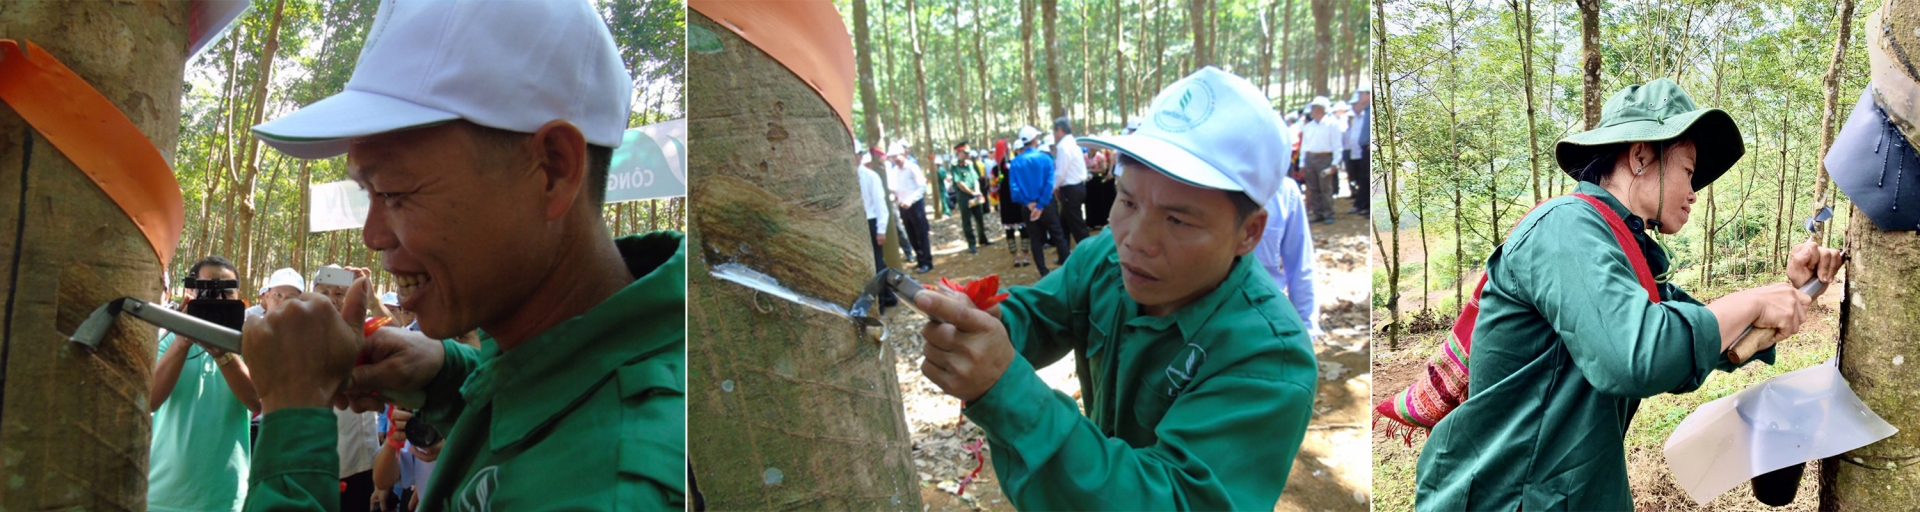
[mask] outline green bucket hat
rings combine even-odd
[[[1575,176],[1608,146],[1621,143],[1666,141],[1684,136],[1694,142],[1698,152],[1695,172],[1691,184],[1694,191],[1702,189],[1729,170],[1744,154],[1744,141],[1733,118],[1723,110],[1699,108],[1677,84],[1665,77],[1643,84],[1629,86],[1613,95],[1603,107],[1602,117],[1597,128],[1572,135],[1555,143],[1556,159],[1563,171]]]

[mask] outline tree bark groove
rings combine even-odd
[[[788,302],[710,276],[711,266],[734,260],[749,265],[802,294],[841,304],[850,303],[872,272],[872,257],[846,128],[816,93],[781,65],[702,14],[688,12],[689,29],[716,33],[724,48],[717,53],[689,53],[690,170],[690,199],[701,206],[690,214],[689,247],[697,256],[689,263],[689,320],[692,343],[688,364],[689,424],[689,457],[707,506],[717,510],[814,508],[839,510],[920,509],[919,493],[892,351],[843,318]]]
[[[0,279],[4,279],[4,322],[0,349],[0,510],[144,510],[151,423],[147,395],[155,353],[155,330],[132,321],[119,322],[96,351],[65,340],[94,308],[121,295],[159,300],[164,273],[152,247],[124,212],[64,155],[7,106],[0,106],[0,223]],[[145,5],[101,2],[26,2],[0,8],[0,35],[40,45],[117,105],[171,162],[178,130],[180,93],[186,55],[187,3],[181,2]]]

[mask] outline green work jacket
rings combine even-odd
[[[1421,453],[1417,468],[1416,510],[1633,510],[1623,440],[1641,399],[1665,393],[1685,393],[1697,389],[1714,369],[1734,369],[1721,353],[1718,321],[1705,306],[1671,283],[1657,283],[1661,303],[1651,302],[1602,215],[1582,199],[1565,197],[1549,200],[1525,217],[1487,261],[1488,280],[1480,299],[1480,313],[1473,330],[1468,399],[1435,426]],[[1643,229],[1644,224],[1601,186],[1582,182],[1575,191],[1599,198],[1628,224],[1654,276],[1666,272],[1671,262]],[[1770,348],[1754,357],[1771,364],[1775,353]]]
[[[683,508],[685,473],[685,237],[680,233],[660,232],[616,241],[635,281],[588,312],[560,323],[505,353],[484,333],[479,351],[447,340],[443,367],[426,388],[428,399],[418,416],[446,434],[446,440],[420,504],[423,511],[564,509],[581,510],[650,510]],[[332,412],[320,407],[279,410],[264,416],[252,470],[246,510],[339,510],[335,419]]]
[[[1102,234],[1084,240],[1063,267],[1031,287],[1015,287],[1002,305],[1002,317],[1018,356],[989,392],[967,407],[964,414],[986,431],[1002,489],[1016,508],[1034,510],[1270,510],[1276,505],[1312,414],[1317,372],[1314,352],[1298,315],[1253,258],[1240,258],[1215,290],[1168,316],[1145,316],[1125,291],[1112,235]],[[1074,399],[1047,386],[1034,371],[1075,352],[1086,409],[1076,409]]]

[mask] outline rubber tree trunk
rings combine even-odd
[[[1877,229],[1863,214],[1854,213],[1847,236],[1852,249],[1841,313],[1839,362],[1842,373],[1864,403],[1899,430],[1894,436],[1825,461],[1821,466],[1827,484],[1822,486],[1821,510],[1876,510],[1907,509],[1920,498],[1920,461],[1913,456],[1920,453],[1920,373],[1920,352],[1915,352],[1914,333],[1920,325],[1920,236],[1913,232],[1884,232]]]
[[[133,321],[120,322],[95,351],[65,340],[94,308],[116,297],[129,296],[160,300],[163,269],[147,239],[110,198],[8,106],[0,105],[0,291],[4,291],[4,322],[0,336],[0,510],[145,510],[150,424],[147,396],[155,355],[155,330]],[[115,103],[170,161],[176,142],[188,20],[186,3],[30,2],[0,6],[0,35],[40,46]]]
[[[689,320],[694,340],[688,361],[689,419],[689,453],[694,475],[709,507],[716,510],[816,508],[833,510],[920,509],[919,496],[892,351],[846,319],[712,277],[712,266],[735,261],[771,276],[800,294],[844,305],[852,302],[874,267],[847,128],[809,86],[768,56],[698,12],[688,11],[690,30],[716,33],[722,48],[715,53],[689,52],[690,201],[690,248],[698,252],[689,269]]]
[[[853,6],[858,86],[857,94],[861,103],[863,138],[859,141],[862,150],[885,147],[880,119],[882,115],[874,84],[878,79],[873,70],[873,47],[870,36],[868,8],[866,0],[854,0]],[[889,213],[885,216],[887,225],[879,227],[890,236],[883,248],[884,260],[887,266],[896,268],[900,267],[901,251],[897,245],[909,243],[897,234],[898,211],[889,202],[885,207]],[[876,159],[868,164],[881,179],[884,186],[890,178],[882,160]]]
[[[1332,0],[1311,0],[1310,6],[1314,20],[1314,46],[1311,73],[1309,77],[1312,95],[1330,95],[1328,82],[1331,68],[1332,36],[1331,24],[1333,13]]]
[[[1582,82],[1584,131],[1594,129],[1598,124],[1601,116],[1605,91],[1601,90],[1601,77],[1602,57],[1599,46],[1599,15],[1602,5],[1602,0],[1576,0],[1580,15],[1582,30]]]

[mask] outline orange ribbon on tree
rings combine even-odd
[[[0,38],[0,98],[107,194],[129,217],[149,241],[163,267],[170,260],[182,234],[184,223],[184,202],[175,175],[157,148],[114,104],[48,52],[31,43]]]

